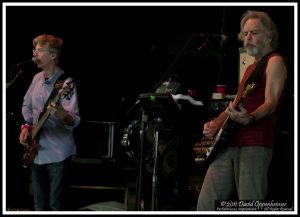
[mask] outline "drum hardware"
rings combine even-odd
[[[139,121],[137,120],[133,120],[131,124],[126,128],[124,129],[124,133],[123,137],[121,141],[121,145],[126,148],[125,154],[130,158],[133,158],[135,156],[135,152],[131,149],[130,148],[130,142],[129,135],[131,135],[133,131],[134,126],[135,127],[138,127],[139,125]]]

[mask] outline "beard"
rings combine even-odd
[[[248,43],[244,43],[244,47],[248,55],[253,56],[259,56],[263,54],[266,49],[269,45],[267,41],[267,40],[266,36],[263,40],[260,40],[255,43],[256,44]]]
[[[256,46],[252,46],[250,47],[246,46],[245,49],[246,47],[246,51],[249,56],[257,56],[259,54],[259,50]]]

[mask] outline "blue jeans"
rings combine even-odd
[[[62,210],[62,195],[65,182],[65,172],[67,164],[67,160],[56,163],[53,163],[41,165],[33,164],[31,170],[32,174],[32,183],[34,199],[34,207],[36,211],[43,211],[48,210],[57,211]]]

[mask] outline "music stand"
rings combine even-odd
[[[139,97],[141,103],[140,116],[140,126],[138,158],[137,184],[137,210],[141,210],[141,196],[142,174],[144,162],[143,161],[144,144],[145,124],[150,120],[155,121],[154,131],[155,129],[155,135],[154,139],[155,143],[154,158],[154,165],[152,179],[152,188],[151,209],[156,211],[157,207],[157,166],[158,150],[159,136],[159,132],[163,125],[164,124],[173,124],[176,119],[174,117],[178,116],[179,109],[172,96],[170,93],[148,93],[144,94],[140,94]]]

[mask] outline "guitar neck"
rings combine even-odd
[[[257,86],[257,83],[253,82],[249,84],[247,84],[247,85],[242,93],[241,97],[239,99],[234,108],[237,110],[239,110],[239,106],[243,105],[245,102],[250,93],[254,91],[254,90]]]
[[[31,136],[31,140],[34,140],[39,132],[41,128],[44,124],[50,115],[50,111],[47,109],[40,118],[38,122],[34,128],[32,129]]]
[[[234,107],[234,109],[239,110],[239,106],[243,105],[245,101],[245,98],[243,97],[241,97]]]
[[[31,133],[31,138],[32,140],[35,139],[41,128],[49,117],[50,116],[50,112],[47,108],[45,111],[39,119],[38,123],[36,125],[33,129]],[[54,98],[51,102],[57,104],[60,98],[59,99],[59,94],[56,94]]]
[[[222,129],[224,130],[229,128],[233,128],[235,124],[235,122],[231,119],[229,115],[228,115],[223,124],[221,128]],[[245,100],[245,98],[241,97],[238,101],[234,107],[233,105],[234,109],[239,110],[239,107],[241,104],[242,106]]]
[[[50,97],[52,98],[50,102],[51,103],[58,104],[59,101],[69,95],[72,94],[72,90],[74,89],[74,82],[72,81],[70,82],[68,82],[67,86],[64,88],[63,89],[61,93],[59,93],[59,89],[62,87],[56,88],[55,87],[54,97]],[[45,108],[45,112],[39,118],[38,122],[34,128],[32,129],[31,136],[31,140],[34,140],[38,134],[40,130],[46,121],[49,117],[50,116],[50,112],[48,108]],[[45,107],[49,105],[48,102],[47,105]]]
[[[234,107],[234,109],[239,110],[239,107],[244,104],[245,101],[249,94],[253,91],[256,86],[256,83],[252,83],[252,84],[246,86],[246,87],[241,96],[238,100]],[[221,128],[222,129],[233,128],[235,124],[235,122],[228,116],[225,120]]]

